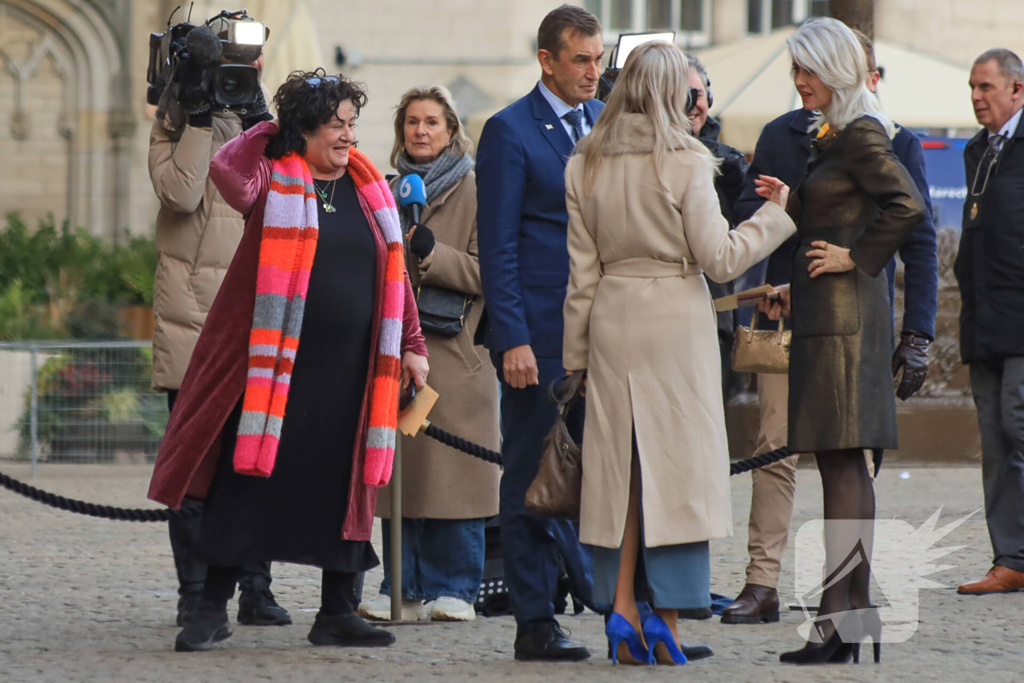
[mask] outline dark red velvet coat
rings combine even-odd
[[[248,367],[248,346],[255,302],[255,286],[265,204],[271,176],[271,163],[263,154],[268,139],[277,132],[276,123],[266,121],[224,145],[211,161],[210,175],[224,199],[246,217],[245,232],[212,307],[192,355],[157,458],[148,498],[178,509],[184,497],[205,499],[220,455],[221,430],[244,392]],[[387,252],[384,239],[367,206],[363,204],[377,244],[377,275],[372,349],[360,420],[361,426],[354,447],[353,467],[342,537],[347,540],[370,540],[378,487],[363,484],[363,471],[369,416],[369,400],[378,346]],[[402,350],[427,356],[411,285],[407,273]]]

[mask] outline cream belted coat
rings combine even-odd
[[[770,201],[750,219],[731,232],[720,211],[710,160],[694,152],[679,150],[668,153],[657,177],[655,168],[653,128],[643,114],[624,114],[614,124],[615,138],[603,148],[603,164],[592,190],[585,190],[582,150],[593,138],[584,139],[566,168],[570,277],[565,305],[564,365],[569,371],[588,369],[580,541],[607,548],[621,547],[628,503],[632,434],[635,427],[641,470],[644,537],[647,548],[697,542],[732,536],[728,448],[724,415],[716,315],[701,271],[718,283],[732,280],[773,252],[796,228],[786,212]]]

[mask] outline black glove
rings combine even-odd
[[[434,250],[435,244],[435,238],[432,231],[424,225],[414,225],[415,231],[409,241],[409,250],[418,257],[420,261],[427,257]]]
[[[273,116],[269,112],[263,94],[261,87],[257,92],[255,103],[246,107],[246,111],[241,116],[243,131],[246,131],[260,122],[272,120]]]
[[[911,331],[902,331],[901,339],[892,357],[892,369],[894,378],[902,366],[903,374],[897,390],[897,396],[902,400],[908,399],[921,388],[926,378],[928,366],[928,358],[927,351],[931,341],[922,334]]]
[[[206,114],[212,111],[210,92],[210,83],[211,77],[209,69],[195,64],[192,60],[186,60],[179,65],[175,75],[175,80],[178,84],[177,99],[186,115],[191,116]]]

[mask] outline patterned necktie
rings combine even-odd
[[[585,134],[582,124],[583,118],[583,112],[578,109],[573,109],[565,114],[562,118],[571,125],[574,135],[574,142],[578,143]]]

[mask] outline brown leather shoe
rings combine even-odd
[[[746,584],[735,601],[724,610],[721,620],[723,624],[752,624],[771,623],[780,621],[778,593],[776,589],[754,584]]]
[[[1006,567],[995,565],[982,580],[960,585],[957,590],[958,594],[967,595],[982,595],[1015,592],[1024,588],[1024,573],[1016,571]]]

